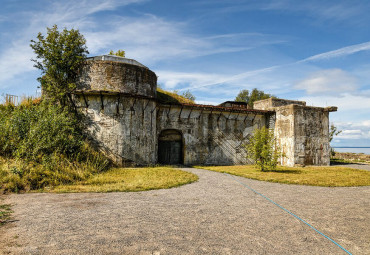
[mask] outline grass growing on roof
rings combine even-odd
[[[194,104],[195,102],[176,93],[164,90],[160,88],[157,88],[157,98],[159,102],[164,103],[183,103]]]
[[[198,177],[194,174],[173,168],[169,167],[148,167],[144,168],[113,168],[107,171],[92,176],[86,180],[70,185],[60,185],[50,189],[45,189],[40,191],[59,192],[65,193],[68,192],[118,192],[139,191],[143,191],[157,189],[165,189],[179,186],[197,181]]]
[[[370,186],[370,171],[360,170],[343,167],[316,167],[318,166],[310,167],[288,167],[278,166],[276,170],[263,172],[253,165],[241,165],[237,166],[196,166],[196,168],[204,169],[219,172],[225,173],[257,180],[280,183],[317,186],[332,187],[363,186]]]

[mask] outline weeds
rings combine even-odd
[[[9,204],[0,204],[0,226],[4,224],[9,220],[11,215],[13,211],[12,212],[11,208]]]
[[[71,183],[78,181],[85,180],[93,174],[103,171],[109,168],[110,162],[104,155],[94,150],[87,141],[88,137],[83,131],[85,129],[82,115],[72,114],[59,106],[42,103],[38,100],[35,99],[31,100],[23,100],[20,106],[6,105],[0,105],[0,192],[15,192],[39,189],[49,186],[53,186]]]

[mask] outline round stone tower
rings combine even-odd
[[[83,70],[78,87],[78,90],[94,92],[115,92],[127,94],[136,95],[152,98],[156,98],[157,77],[155,73],[145,66],[135,60],[111,55],[103,55],[95,57],[88,58],[84,67]]]
[[[152,135],[156,133],[156,116],[157,108],[156,97],[157,77],[155,73],[150,70],[145,66],[134,60],[116,56],[108,55],[100,56],[89,58],[86,62],[81,73],[77,89],[73,94],[77,107],[83,108],[90,122],[89,131],[93,139],[101,150],[115,162],[119,165],[129,165],[134,164],[141,165],[156,164],[156,151],[157,141],[155,136]]]

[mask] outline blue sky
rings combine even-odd
[[[188,89],[196,96],[198,103],[215,104],[234,99],[240,90],[257,88],[281,98],[306,101],[308,105],[323,106],[339,106],[338,112],[331,114],[331,121],[343,131],[333,142],[332,146],[370,146],[370,0],[305,1],[301,0],[189,0],[185,1],[147,0],[66,0],[62,1],[42,0],[0,0],[0,94],[31,95],[35,94],[38,84],[36,80],[40,73],[30,60],[34,55],[29,45],[39,32],[45,33],[47,27],[57,24],[60,28],[77,29],[85,36],[91,56],[105,54],[112,50],[124,49],[127,57],[136,59],[158,74],[158,82],[164,89],[184,91]]]

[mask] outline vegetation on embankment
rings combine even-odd
[[[125,191],[139,191],[174,187],[196,181],[199,177],[190,173],[167,167],[126,169],[122,168],[112,168],[109,160],[102,154],[94,150],[88,142],[88,135],[83,131],[88,129],[84,126],[84,117],[57,106],[27,99],[20,106],[6,105],[0,105],[0,193],[36,191],[47,192],[102,192]]]
[[[83,180],[95,173],[99,173],[109,168],[110,162],[106,157],[92,148],[87,141],[87,136],[84,132],[85,128],[81,116],[71,113],[66,109],[59,106],[40,102],[40,100],[33,100],[27,99],[22,102],[20,106],[6,105],[0,105],[0,192],[15,192],[33,190],[51,186],[70,183]]]
[[[257,180],[280,183],[316,186],[333,187],[362,186],[370,186],[370,171],[360,170],[343,167],[319,167],[315,166],[311,167],[288,167],[278,166],[276,170],[261,172],[257,166],[251,165],[240,165],[238,166],[196,166],[196,168],[204,169],[218,172],[225,173]]]
[[[185,97],[174,92],[167,91],[160,88],[157,88],[157,98],[160,103],[168,104],[166,103],[181,104],[185,103],[188,104],[195,104],[195,102],[193,100],[186,98]]]
[[[139,191],[143,191],[157,189],[165,189],[179,186],[197,181],[198,177],[194,174],[169,167],[146,167],[144,168],[113,168],[105,172],[94,175],[87,179],[70,185],[60,185],[50,189],[45,190],[43,191],[56,192],[118,192]]]
[[[362,153],[349,153],[335,152],[334,156],[331,157],[331,162],[334,163],[365,163],[370,164],[370,155]]]

